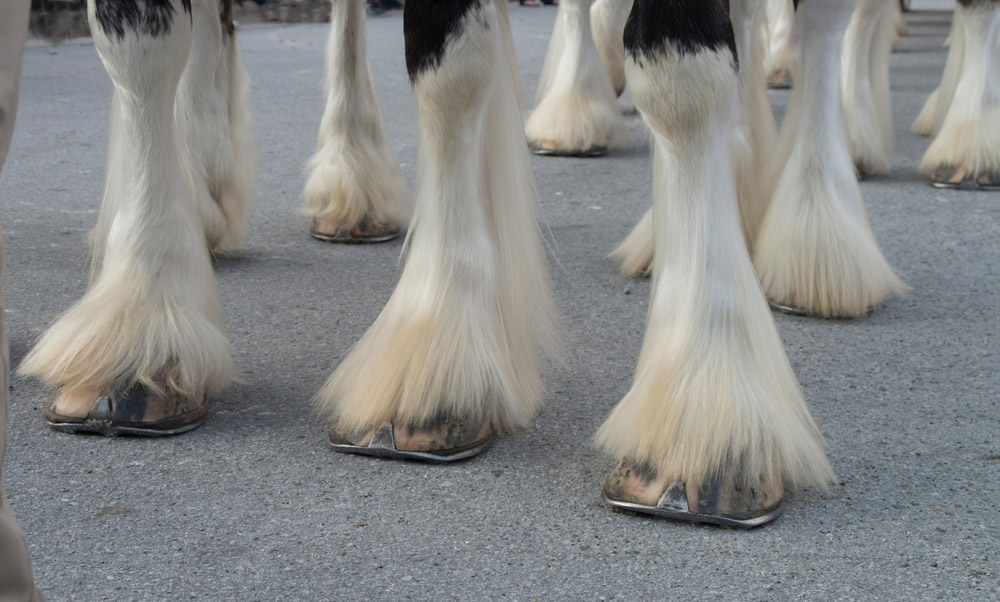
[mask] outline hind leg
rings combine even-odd
[[[911,131],[922,136],[933,136],[938,133],[954,97],[958,82],[962,74],[965,52],[965,22],[970,12],[963,6],[959,4],[953,14],[949,38],[949,46],[947,58],[940,85],[931,94],[917,118],[911,126]]]
[[[608,71],[602,64],[593,40],[590,19],[592,0],[565,0],[560,5],[539,91],[536,107],[526,122],[525,131],[529,144],[540,154],[578,156],[595,156],[603,154],[616,140],[624,128],[624,121],[616,102],[616,97]]]
[[[886,147],[885,127],[882,122],[892,117],[882,106],[889,103],[887,87],[882,85],[888,77],[888,59],[891,49],[891,42],[886,43],[893,35],[890,21],[881,19],[891,16],[890,0],[860,0],[852,16],[845,35],[840,70],[840,85],[849,145],[854,163],[862,175],[874,175],[888,172],[890,168],[888,157],[892,149]],[[878,74],[872,69],[880,66]]]
[[[535,215],[536,203],[529,158],[521,125],[513,66],[509,60],[504,6],[483,0],[408,0],[404,15],[407,63],[417,103],[420,133],[418,191],[407,262],[395,291],[375,323],[335,371],[317,397],[317,406],[331,427],[330,440],[336,450],[380,456],[445,461],[460,459],[483,450],[494,435],[529,423],[541,399],[539,356],[552,331],[552,296]]]
[[[798,49],[798,41],[795,31],[794,9],[792,0],[766,0],[767,33],[767,50],[765,58],[765,72],[768,84],[773,87],[785,88],[790,86]]]
[[[963,0],[959,11],[966,11],[964,34],[964,61],[953,99],[941,124],[941,128],[919,165],[920,172],[930,175],[933,185],[944,188],[959,187],[964,179],[972,180],[984,190],[1000,190],[1000,2],[993,0]]]
[[[595,0],[590,11],[592,32],[597,51],[612,80],[613,87],[617,96],[621,96],[625,88],[624,53],[623,35],[625,23],[633,4],[633,0]]]
[[[61,430],[99,432],[105,434],[172,434],[196,427],[206,415],[206,399],[228,385],[233,369],[229,345],[220,328],[221,309],[199,212],[182,170],[174,127],[174,98],[191,46],[191,18],[187,1],[140,5],[137,12],[122,11],[120,4],[129,0],[97,0],[89,5],[89,16],[95,45],[115,85],[113,126],[109,143],[109,169],[117,170],[103,201],[113,208],[103,250],[89,291],[49,328],[23,362],[21,372],[39,377],[59,391],[45,410],[50,423]]]
[[[770,201],[754,246],[754,264],[764,292],[777,306],[817,316],[849,318],[862,317],[893,294],[900,294],[906,289],[886,261],[871,228],[856,179],[843,124],[838,74],[843,38],[854,4],[851,0],[808,0],[799,4],[798,15],[802,44],[802,63],[768,173]]]
[[[382,242],[397,237],[408,218],[404,206],[407,194],[401,171],[385,137],[381,115],[372,84],[366,56],[366,28],[363,0],[333,0],[330,30],[326,53],[326,104],[319,132],[317,151],[308,163],[309,176],[304,190],[305,210],[311,217],[310,232],[316,238],[332,242]]]
[[[181,162],[192,188],[209,247],[214,252],[242,245],[246,239],[247,222],[254,198],[256,174],[256,139],[253,110],[249,94],[249,79],[242,61],[232,20],[232,0],[198,0],[193,2],[193,32],[190,56],[180,81],[175,106],[175,118]]]

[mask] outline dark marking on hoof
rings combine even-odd
[[[588,149],[574,150],[567,150],[534,146],[531,149],[534,154],[540,156],[562,157],[585,158],[592,158],[604,156],[607,152],[607,147],[599,146]]]
[[[395,239],[400,236],[401,230],[398,225],[389,223],[377,223],[364,219],[351,229],[338,229],[331,233],[321,228],[319,220],[315,217],[311,220],[309,232],[312,237],[325,242],[344,244],[369,244],[387,242]]]
[[[60,432],[97,434],[105,436],[133,436],[156,437],[180,434],[195,429],[203,423],[207,415],[208,405],[204,397],[192,398],[168,393],[167,397],[159,397],[140,383],[134,383],[130,388],[113,391],[110,395],[97,398],[87,416],[82,419],[59,414],[54,408],[55,397],[48,402],[44,410],[45,420],[52,429]],[[157,413],[163,416],[152,421],[146,418],[152,404],[162,404]]]
[[[452,418],[442,418],[417,427],[410,425],[396,427],[390,422],[383,423],[374,432],[359,438],[352,439],[332,430],[328,435],[328,443],[336,452],[372,456],[385,459],[412,460],[436,463],[448,463],[473,457],[485,451],[496,441],[497,435],[486,421]],[[405,433],[407,441],[420,439],[420,449],[411,450],[398,448],[396,432]]]
[[[768,299],[769,307],[774,311],[788,315],[807,318],[827,320],[846,320],[857,319],[871,315],[875,308],[874,306],[868,308],[864,316],[840,316],[836,315],[826,316],[818,314],[810,310],[789,304]]]
[[[700,487],[695,495],[688,491],[686,484],[680,481],[673,481],[667,484],[655,504],[639,499],[638,495],[644,490],[656,484],[657,477],[650,467],[623,460],[607,479],[603,492],[604,501],[612,508],[674,520],[747,529],[767,524],[779,516],[783,509],[783,489],[779,483],[773,484],[768,492],[761,488],[742,487],[718,478]]]

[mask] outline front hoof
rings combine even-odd
[[[161,393],[152,391],[140,383],[134,383],[131,387],[112,391],[93,400],[92,405],[85,415],[72,415],[80,413],[60,407],[66,392],[57,393],[45,406],[44,415],[47,424],[54,430],[62,432],[99,434],[105,436],[137,436],[154,437],[176,435],[195,429],[203,423],[207,415],[208,405],[203,394],[192,398],[169,391]]]
[[[497,437],[488,420],[481,423],[453,418],[443,418],[421,426],[396,426],[391,422],[384,422],[376,429],[360,437],[352,438],[341,435],[335,429],[329,432],[328,441],[332,449],[338,452],[373,456],[387,459],[414,460],[436,463],[447,463],[470,458],[483,452],[495,442]]]
[[[531,144],[531,150],[536,155],[543,156],[564,157],[587,158],[593,158],[602,156],[606,154],[608,150],[606,146],[596,146],[585,149],[568,149],[560,148],[552,143],[540,142]]]
[[[401,235],[401,229],[397,224],[374,222],[364,217],[358,224],[350,228],[342,228],[328,219],[317,216],[311,219],[309,232],[312,237],[325,242],[344,244],[371,244],[391,241]]]
[[[960,189],[969,172],[963,167],[946,165],[937,168],[931,175],[930,183],[932,187],[940,189]]]
[[[607,479],[603,492],[605,503],[614,508],[674,520],[747,529],[767,524],[779,516],[783,509],[783,487],[780,480],[754,488],[736,486],[731,480],[715,479],[697,487],[689,487],[684,482],[659,478],[650,467],[625,460],[621,462]]]

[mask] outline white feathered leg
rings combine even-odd
[[[517,103],[514,67],[509,63],[502,10],[486,2],[473,6],[453,29],[462,33],[446,37],[439,61],[419,62],[411,70],[418,110],[420,143],[416,208],[408,242],[409,255],[397,288],[378,319],[333,374],[317,397],[317,407],[340,436],[359,437],[389,420],[397,426],[434,424],[442,417],[462,418],[478,425],[485,421],[500,433],[528,424],[541,400],[540,352],[553,341],[554,310],[549,279],[535,214],[537,201]],[[409,0],[406,11],[426,9],[429,3]]]
[[[905,289],[884,258],[870,226],[848,149],[839,89],[839,66],[845,29],[855,3],[851,0],[809,0],[799,5],[798,18],[802,43],[802,65],[782,128],[769,177],[772,200],[755,244],[754,264],[766,295],[778,304],[823,317],[861,317],[892,294],[899,294]]]
[[[399,165],[387,142],[366,56],[366,25],[363,0],[333,0],[326,55],[326,104],[319,131],[317,150],[308,164],[309,177],[304,190],[305,211],[312,216],[310,229],[313,235],[325,240],[352,242],[378,242],[394,237],[407,222],[406,198],[407,190]]]
[[[633,4],[633,0],[595,0],[590,10],[592,33],[598,53],[611,78],[613,87],[618,97],[623,93],[626,83],[625,79],[624,62],[625,57],[623,37],[625,24]]]
[[[932,92],[918,116],[910,128],[913,133],[924,136],[935,136],[939,131],[953,99],[962,73],[965,53],[965,43],[966,29],[965,24],[969,11],[959,4],[953,14],[949,39],[949,49],[940,85]]]
[[[537,152],[546,154],[591,156],[602,154],[616,142],[624,130],[624,120],[618,107],[610,76],[600,60],[593,40],[590,21],[591,0],[564,0],[560,5],[551,45],[562,45],[562,53],[549,52],[546,61],[557,61],[543,66],[543,79],[550,78],[546,85],[544,95],[526,122],[525,131],[528,141]]]
[[[965,10],[969,12],[965,21],[965,48],[962,72],[952,101],[939,132],[924,156],[919,167],[920,171],[931,176],[936,185],[945,186],[957,185],[966,177],[977,179],[982,186],[990,188],[1000,186],[1000,2],[989,0],[976,0]]]
[[[752,249],[756,234],[770,199],[762,176],[767,170],[767,159],[775,146],[777,133],[774,117],[767,94],[763,72],[764,38],[760,34],[764,26],[764,6],[759,0],[731,0],[730,9],[738,55],[747,59],[741,61],[739,77],[739,95],[733,132],[733,160],[735,167],[737,196],[743,233],[748,249]],[[620,262],[620,274],[629,277],[644,277],[650,274],[654,250],[651,209],[641,219],[621,244],[608,257]]]
[[[620,263],[619,273],[626,277],[647,277],[651,274],[654,252],[653,210],[649,209],[617,248],[609,254],[609,258]],[[656,170],[657,154],[653,154],[654,171]]]
[[[191,53],[178,87],[175,114],[178,143],[184,168],[194,190],[194,195],[210,249],[216,251],[244,244],[246,237],[248,216],[252,209],[256,178],[256,137],[249,93],[249,79],[241,58],[232,21],[231,0],[196,0],[192,2],[194,24]]]
[[[222,313],[204,234],[193,199],[182,172],[173,124],[175,92],[191,46],[191,23],[180,0],[171,3],[174,18],[168,28],[155,35],[137,31],[127,24],[118,32],[104,29],[94,13],[102,2],[90,2],[89,13],[93,41],[116,87],[114,109],[119,111],[112,133],[109,168],[124,167],[119,187],[106,191],[105,199],[117,207],[110,224],[102,262],[95,280],[82,299],[57,320],[23,361],[21,372],[37,376],[59,390],[105,392],[139,382],[152,391],[166,391],[193,399],[216,393],[229,383],[233,370],[229,344],[219,327]],[[107,199],[111,192],[123,194],[119,199]]]
[[[656,504],[668,484],[681,481],[686,487],[689,511],[711,513],[748,504],[755,510],[781,499],[783,479],[790,484],[826,486],[833,476],[820,435],[809,414],[755,277],[742,236],[731,166],[732,132],[738,83],[731,52],[725,45],[716,50],[704,48],[682,54],[670,47],[654,54],[642,54],[640,66],[630,55],[625,64],[631,93],[654,135],[653,213],[656,247],[650,309],[642,348],[631,389],[596,434],[597,444],[622,463],[605,485],[605,494],[611,501]]]
[[[760,225],[769,203],[768,192],[765,188],[762,174],[766,173],[767,160],[774,148],[777,138],[777,128],[767,93],[763,68],[763,38],[759,33],[763,27],[765,17],[762,3],[758,0],[730,0],[730,13],[739,57],[744,57],[740,62],[739,85],[739,97],[733,133],[733,146],[737,196],[743,232],[748,248],[752,249]]]
[[[767,82],[771,85],[780,87],[787,85],[791,78],[798,55],[798,40],[795,30],[795,11],[792,0],[766,0],[767,34],[767,49],[764,66]]]
[[[890,80],[890,62],[895,36],[893,32],[893,21],[891,11],[883,10],[877,25],[873,40],[869,71],[873,102],[881,131],[882,146],[887,157],[891,156],[894,149],[894,138],[895,132]]]
[[[849,145],[855,165],[861,174],[874,175],[888,172],[890,168],[888,156],[890,150],[884,147],[884,133],[879,106],[885,99],[875,99],[875,85],[879,86],[880,95],[887,92],[887,84],[877,80],[888,76],[888,54],[891,50],[892,30],[880,31],[879,24],[884,13],[891,13],[890,3],[898,4],[897,0],[860,0],[852,16],[845,35],[840,66],[840,88]],[[875,40],[878,33],[887,34],[891,38],[887,45],[884,40]],[[872,66],[884,67],[885,73],[873,73]],[[885,57],[875,57],[875,52],[886,53]]]
[[[256,136],[248,76],[242,62],[232,23],[231,0],[193,0],[192,5],[192,43],[188,61],[180,80],[175,105],[176,140],[182,167],[192,191],[207,243],[211,251],[222,251],[245,243],[248,222],[252,209],[256,183]],[[122,145],[110,144],[105,179],[105,196],[98,222],[90,236],[95,270],[99,265],[111,223],[117,212],[116,199],[123,198],[120,159],[116,154]],[[117,93],[113,100],[109,138],[118,136],[119,104]]]

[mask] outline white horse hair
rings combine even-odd
[[[838,75],[844,33],[854,4],[852,0],[807,1],[800,5],[797,14],[802,43],[802,64],[782,127],[767,186],[774,191],[754,248],[754,265],[768,299],[823,317],[861,317],[892,294],[901,294],[905,288],[884,259],[870,226],[849,153],[843,120]]]
[[[888,97],[889,58],[893,36],[891,3],[898,4],[897,0],[859,0],[845,33],[839,74],[842,103],[849,144],[854,162],[860,173],[868,175],[882,174],[890,170],[889,156],[891,152],[891,101]],[[884,120],[888,121],[890,147],[885,146],[886,136]]]
[[[92,26],[93,41],[116,87],[114,108],[119,112],[113,121],[109,169],[121,168],[116,185],[105,192],[105,199],[115,210],[110,219],[100,268],[92,285],[80,301],[60,317],[23,361],[20,372],[41,377],[48,384],[62,389],[106,393],[109,388],[139,382],[155,392],[164,388],[191,397],[216,394],[229,383],[234,371],[230,347],[220,327],[222,313],[198,208],[182,169],[174,125],[175,95],[192,43],[192,29],[188,18],[175,18],[168,32],[156,37],[130,31],[118,40],[111,40],[100,26]],[[94,2],[89,5],[91,24],[96,24]],[[179,0],[173,6],[176,15],[185,14]],[[219,28],[218,11],[214,11],[212,23]]]
[[[219,22],[218,0],[197,0],[192,3],[192,41],[188,60],[179,82],[174,108],[175,138],[183,171],[195,201],[207,244],[214,253],[242,246],[246,242],[247,226],[253,210],[256,182],[256,136],[249,80],[233,31],[223,32]],[[109,125],[109,140],[102,202],[97,222],[89,236],[91,255],[91,283],[98,274],[111,224],[118,211],[118,203],[129,194],[124,190],[126,169],[120,152],[129,145],[121,139],[129,134],[121,129],[122,110],[118,88],[113,93]]]
[[[777,130],[765,85],[763,71],[764,37],[760,34],[764,27],[764,6],[757,0],[731,0],[730,9],[738,55],[746,59],[741,61],[738,99],[733,134],[733,162],[735,166],[737,196],[740,212],[743,236],[751,250],[770,199],[760,174],[766,173],[768,156],[776,144]],[[652,213],[649,209],[623,241],[608,257],[620,262],[620,274],[629,277],[644,277],[650,274],[654,251]]]
[[[625,126],[608,71],[603,65],[594,44],[590,21],[590,7],[593,0],[565,0],[560,3],[539,89],[539,99],[536,107],[526,122],[525,131],[529,143],[536,148],[571,153],[612,148],[620,138]]]
[[[210,249],[217,251],[242,245],[246,240],[247,224],[255,193],[256,175],[256,137],[250,91],[250,83],[232,31],[225,35],[219,24],[219,0],[192,1],[193,38],[189,60],[179,83],[175,105],[175,124],[182,165],[188,175]]]
[[[610,455],[652,468],[659,478],[684,481],[690,491],[714,478],[729,479],[738,487],[757,487],[781,478],[791,485],[827,487],[834,475],[825,455],[822,438],[806,407],[766,303],[757,283],[742,235],[731,165],[733,120],[735,115],[738,81],[729,49],[679,53],[672,49],[643,56],[641,68],[630,55],[625,62],[631,94],[654,134],[653,212],[656,247],[650,305],[645,335],[632,387],[598,431],[595,442]]]
[[[793,0],[765,0],[765,5],[767,28],[766,32],[767,46],[764,68],[767,81],[776,84],[782,84],[788,79],[796,69],[795,63],[798,59],[798,40],[795,28],[795,9],[793,5]]]
[[[466,15],[459,34],[448,38],[440,63],[419,73],[414,82],[419,118],[419,147],[416,208],[407,243],[409,256],[395,292],[373,325],[332,375],[317,397],[317,408],[342,436],[362,435],[383,422],[421,426],[443,415],[489,421],[495,431],[507,431],[527,424],[534,417],[542,396],[541,353],[555,349],[555,309],[536,214],[537,199],[516,96],[516,71],[511,61],[504,0],[478,5]]]
[[[940,85],[932,92],[918,116],[910,128],[913,133],[924,136],[934,136],[938,133],[951,105],[959,80],[962,75],[965,52],[966,21],[969,17],[969,11],[958,3],[953,14],[948,44],[949,49]]]
[[[1000,170],[1000,5],[992,2],[982,2],[958,11],[966,11],[964,39],[964,60],[954,95],[937,135],[918,166],[921,172],[931,174],[941,167],[959,167],[967,169],[973,176],[992,173],[994,185]]]
[[[653,218],[653,212],[651,207],[645,212],[640,220],[618,247],[609,254],[609,258],[620,263],[619,273],[626,277],[647,277],[651,275],[655,246],[654,241]],[[653,157],[654,170],[656,170],[656,153]]]
[[[761,222],[769,204],[769,198],[761,176],[766,172],[768,156],[775,146],[777,138],[777,128],[767,93],[763,69],[765,48],[763,36],[758,34],[765,26],[764,4],[759,0],[730,0],[730,11],[738,54],[741,59],[739,77],[739,99],[733,131],[733,147],[737,195],[743,233],[748,249],[752,249]]]
[[[894,34],[892,13],[884,9],[877,24],[873,40],[869,71],[870,77],[873,102],[881,129],[882,139],[882,146],[887,156],[891,156],[894,149],[894,141],[895,131],[891,93],[890,70],[890,63],[894,42],[898,37]]]
[[[592,32],[598,53],[611,78],[613,87],[617,96],[622,94],[626,86],[624,66],[625,57],[623,35],[626,22],[633,4],[633,0],[595,0],[590,10]]]
[[[408,220],[407,189],[400,167],[387,142],[367,60],[365,9],[363,0],[333,0],[331,10],[331,22],[326,52],[325,107],[318,135],[317,151],[309,161],[307,167],[309,175],[304,191],[306,213],[323,220],[327,228],[336,225],[337,229],[349,230],[366,219],[374,224],[392,224],[403,227]]]

